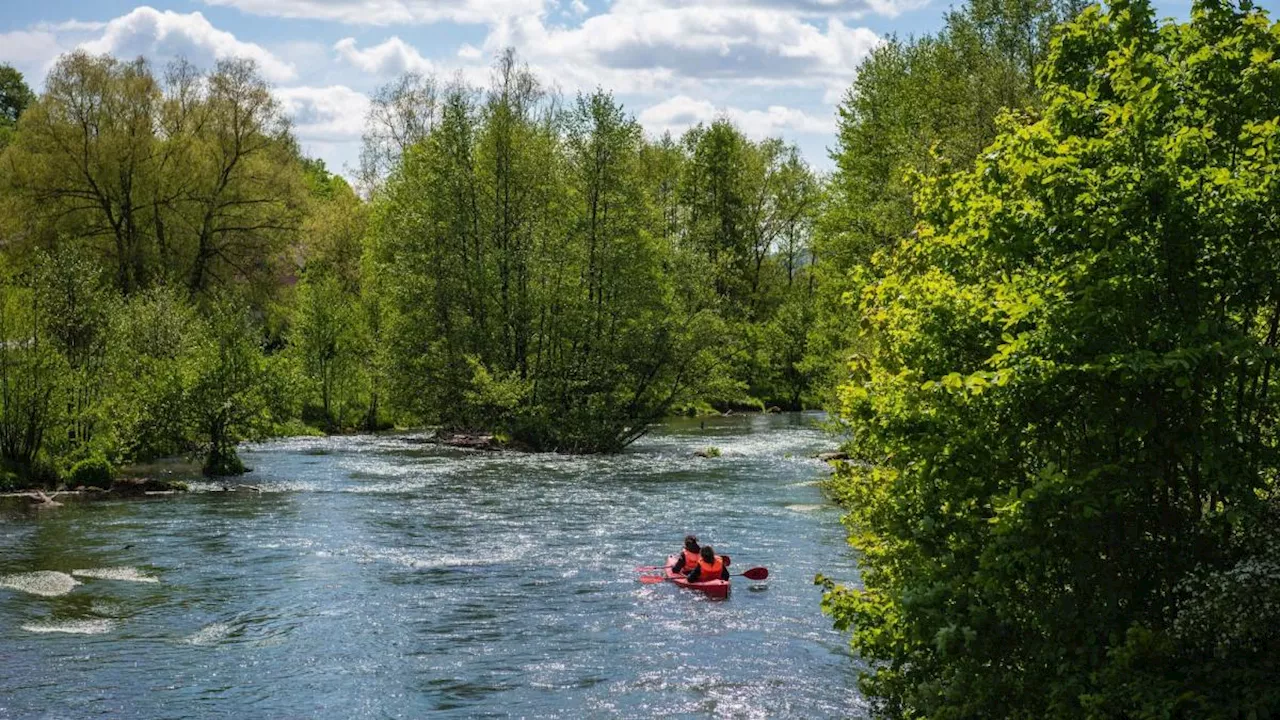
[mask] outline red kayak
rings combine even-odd
[[[723,599],[729,597],[730,583],[726,580],[718,579],[702,582],[690,582],[682,575],[672,570],[678,556],[668,556],[664,570],[667,579],[682,587],[700,591],[712,598]]]

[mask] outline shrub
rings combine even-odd
[[[115,469],[106,459],[99,457],[92,457],[75,463],[71,469],[69,476],[69,484],[74,487],[82,486],[106,489],[110,487],[115,476]]]

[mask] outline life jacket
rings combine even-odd
[[[698,581],[702,582],[721,579],[724,566],[723,560],[721,556],[716,556],[712,562],[706,562],[700,558],[698,563],[699,571]]]
[[[696,552],[691,551],[686,548],[682,550],[684,562],[682,566],[683,572],[687,573],[697,566],[700,561],[700,554]]]

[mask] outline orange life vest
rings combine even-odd
[[[712,562],[707,562],[700,559],[698,564],[699,570],[698,582],[703,582],[713,580],[720,580],[724,567],[722,556],[716,556]]]
[[[682,550],[684,562],[682,568],[683,572],[687,573],[697,566],[700,561],[700,554],[686,549]]]

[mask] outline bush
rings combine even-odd
[[[106,489],[110,487],[115,476],[115,469],[106,459],[99,457],[92,457],[75,463],[71,469],[69,476],[69,484],[73,487],[85,486]]]
[[[62,477],[57,467],[52,462],[42,459],[38,459],[25,469],[26,481],[24,485],[33,488],[56,489],[62,481]]]

